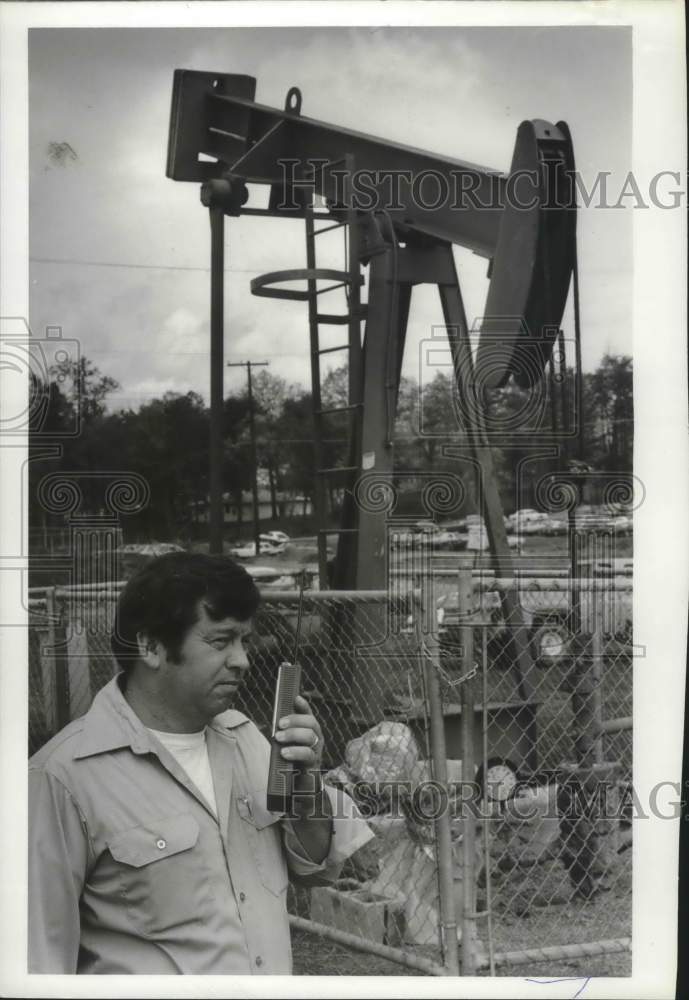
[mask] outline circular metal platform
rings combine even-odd
[[[299,289],[276,287],[279,283],[287,282],[329,280],[337,283],[335,287],[352,284],[352,278],[348,271],[320,268],[300,268],[267,273],[259,276],[251,280],[250,285],[251,293],[257,296],[300,301],[308,301],[310,293],[308,289]],[[361,276],[358,283],[363,284]]]

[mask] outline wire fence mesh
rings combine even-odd
[[[443,625],[445,679],[443,690],[445,726],[458,717],[455,677],[463,668],[459,653],[470,627],[480,682],[474,682],[474,733],[480,806],[477,812],[483,855],[478,877],[476,936],[482,965],[508,973],[512,967],[547,961],[549,974],[569,973],[574,956],[563,949],[603,942],[610,951],[626,949],[631,935],[631,862],[628,796],[631,781],[632,647],[625,609],[631,613],[629,584],[584,581],[574,585],[533,582],[520,586],[518,608],[511,621],[503,614],[498,583],[479,584],[470,614],[445,613]],[[517,628],[523,623],[522,635],[531,652],[523,673],[517,653]],[[470,720],[460,718],[455,732],[447,735],[449,753]],[[616,623],[607,634],[600,627],[606,617]]]
[[[416,734],[405,724],[405,708],[424,685],[424,662],[413,626],[414,598],[410,595],[391,602],[387,593],[319,593],[304,596],[298,652],[295,647],[298,606],[295,593],[266,595],[254,625],[250,648],[253,666],[238,703],[268,734],[276,668],[284,658],[297,656],[302,666],[302,690],[324,729],[326,782],[344,788],[358,805],[376,836],[374,840],[346,863],[337,885],[304,890],[293,887],[290,906],[294,914],[376,945],[404,949],[422,961],[440,963],[440,908],[435,824],[417,815],[413,807],[413,791],[432,776],[427,717]]]
[[[526,678],[518,670],[516,621],[505,621],[499,581],[473,579],[471,617],[458,605],[452,585],[419,592],[398,585],[393,592],[304,592],[297,650],[298,592],[265,592],[247,645],[251,667],[236,703],[269,736],[277,667],[296,656],[302,665],[302,690],[324,729],[326,781],[345,788],[358,804],[376,837],[347,861],[336,886],[290,887],[289,907],[294,923],[433,975],[450,971],[459,940],[464,970],[511,972],[512,965],[571,972],[577,956],[601,942],[603,952],[623,949],[631,928],[631,856],[625,794],[631,779],[631,635],[625,617],[630,591],[611,582],[603,599],[615,605],[613,628],[604,633],[590,593],[584,589],[578,602],[581,632],[572,638],[572,594],[564,582],[520,584],[519,603],[531,654]],[[69,720],[87,711],[96,692],[116,673],[108,638],[119,587],[61,590],[33,597],[29,626],[29,744],[32,753]],[[471,633],[471,664],[467,660],[467,628]],[[433,684],[441,695],[433,709]]]

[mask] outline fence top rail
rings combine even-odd
[[[496,577],[488,573],[472,570],[472,585],[474,590],[485,591],[512,590],[533,590],[566,592],[571,590],[596,591],[618,590],[630,591],[634,588],[631,577],[616,574],[610,576],[571,578],[565,573],[536,574],[528,576],[516,572],[513,577]],[[43,600],[51,592],[57,597],[118,594],[127,583],[125,580],[86,584],[28,588],[28,597],[30,601]],[[304,590],[304,596],[310,600],[341,599],[371,601],[388,599],[392,594],[389,590],[310,590]],[[278,600],[285,602],[299,600],[299,589],[279,590],[264,588],[261,593],[265,599]],[[431,578],[457,578],[459,570],[433,570]],[[413,570],[406,573],[391,573],[395,577],[413,577],[417,575]],[[419,588],[410,587],[407,593],[420,594]]]
[[[337,590],[333,591],[313,590],[303,590],[303,597],[306,602],[316,603],[327,601],[345,601],[365,603],[382,603],[392,600],[397,601],[411,598],[419,601],[421,594],[420,588],[410,588],[404,591],[392,592],[385,590]],[[52,591],[57,598],[70,598],[77,597],[87,600],[104,600],[117,598],[124,584],[120,582],[104,586],[69,586],[49,588],[30,588],[29,593],[29,603],[34,605],[45,604],[47,593]],[[295,589],[291,590],[264,589],[261,593],[263,601],[269,603],[299,603],[301,591]]]
[[[515,579],[541,579],[546,580],[567,578],[571,577],[571,569],[567,567],[554,567],[550,568],[524,567],[512,566],[512,572]],[[471,567],[471,574],[473,579],[495,579],[495,570],[490,567]],[[442,566],[433,568],[432,575],[436,577],[455,577],[461,568]],[[594,579],[630,579],[634,576],[631,571],[620,569],[614,571],[601,576]],[[391,568],[390,575],[403,577],[418,575],[423,569],[405,568]]]
[[[407,591],[392,594],[389,590],[303,590],[304,601],[314,603],[330,601],[346,601],[366,603],[384,603],[390,600],[402,600],[406,598],[420,599],[421,593],[419,589],[411,588]],[[262,592],[263,602],[298,603],[300,599],[300,590],[266,590]]]
[[[569,591],[630,591],[634,588],[631,578],[609,577],[577,578],[566,577],[555,579],[539,577],[520,577],[518,578],[490,578],[472,581],[474,590],[491,591],[516,590],[521,592],[528,591],[538,591],[542,592],[555,591],[565,594]]]

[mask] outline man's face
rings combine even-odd
[[[242,641],[251,632],[251,622],[229,617],[214,622],[200,603],[197,622],[190,627],[181,645],[177,662],[173,662],[163,650],[159,678],[167,704],[200,728],[231,705],[238,687],[249,665]]]

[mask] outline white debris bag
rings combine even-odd
[[[359,780],[373,784],[384,782],[409,780],[416,771],[419,760],[419,750],[409,727],[403,723],[390,721],[382,721],[361,736],[348,743],[345,752],[345,763],[349,772]]]

